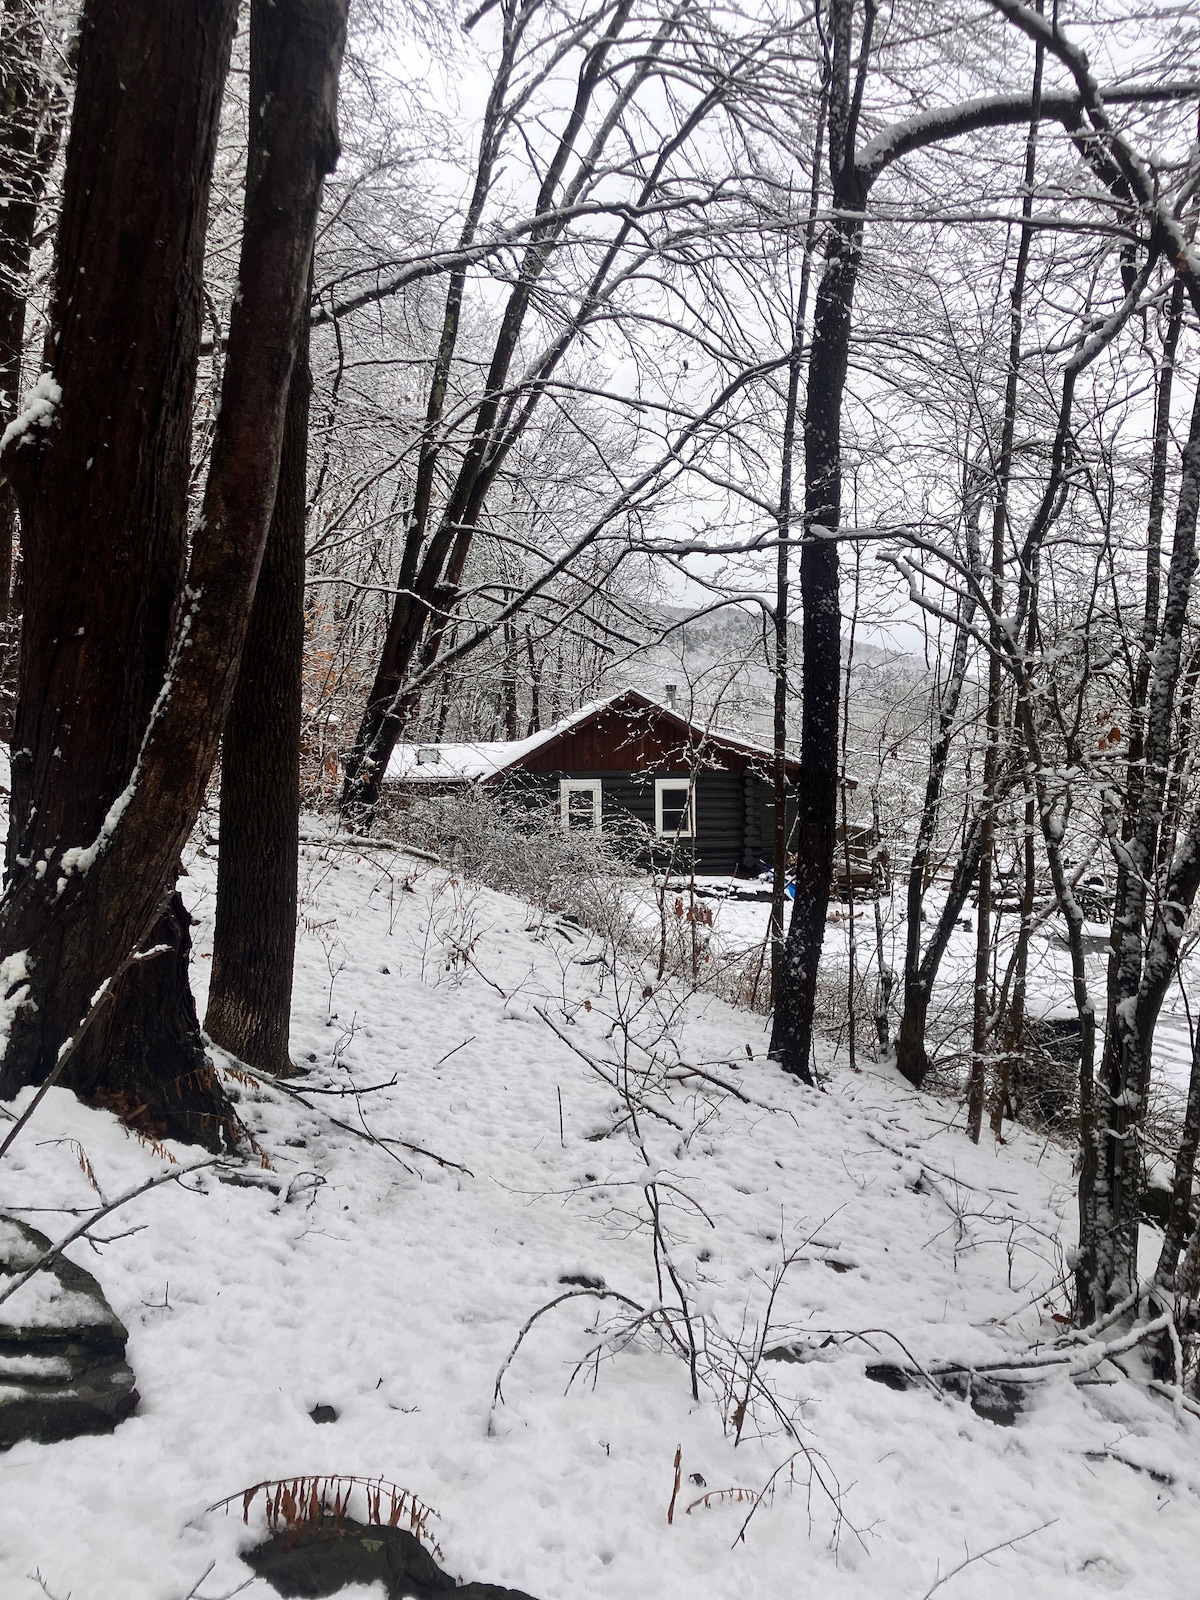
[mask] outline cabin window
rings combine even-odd
[[[695,832],[695,809],[694,786],[690,779],[656,779],[655,784],[655,819],[656,833],[661,837],[692,838]]]
[[[561,822],[564,832],[586,832],[597,833],[601,832],[602,818],[601,779],[560,779],[560,796]]]
[[[417,750],[417,765],[439,764],[441,757],[441,751],[435,747],[422,747]]]

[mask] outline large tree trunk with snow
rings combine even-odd
[[[43,381],[45,409],[29,419],[14,456],[23,517],[37,553],[22,671],[9,886],[0,908],[0,956],[12,1013],[0,1085],[6,1095],[54,1070],[60,1047],[96,1005],[95,996],[149,938],[168,904],[179,855],[197,816],[234,682],[275,497],[287,393],[302,320],[321,181],[336,157],[334,105],[345,23],[345,0],[262,0],[253,7],[252,35],[269,60],[262,100],[254,106],[239,281],[210,470],[185,579],[182,566],[188,430],[199,321],[199,262],[220,94],[236,8],[232,0],[196,0],[167,8],[149,0],[116,8],[93,0],[84,15],[77,110],[68,155],[54,320],[56,382]],[[217,1119],[185,1130],[211,1143],[221,1136]],[[176,609],[166,675],[159,671],[172,604]]]
[[[68,149],[49,356],[63,402],[8,443],[4,458],[19,492],[25,533],[24,624],[15,729],[8,862],[11,897],[38,887],[48,899],[62,872],[61,853],[100,837],[109,810],[125,791],[166,666],[173,613],[185,569],[188,465],[192,403],[201,313],[204,226],[226,64],[236,9],[231,3],[168,8],[146,0],[113,12],[94,4],[83,13],[76,106]],[[147,1080],[159,1081],[176,1105],[190,1099],[191,1076],[204,1062],[186,978],[185,924],[179,907],[156,941],[169,948],[152,966],[126,972],[107,1015],[71,1064],[79,1089],[120,1099],[125,1091],[117,1063],[138,1063],[127,1079],[131,1101],[150,1106]],[[80,1020],[81,1002],[53,977],[71,961],[62,918],[50,920],[38,959],[47,978],[37,1021],[5,1063],[4,1091],[45,1078],[60,1042]],[[224,1105],[202,1091],[198,1108],[207,1126],[220,1120]],[[163,1055],[152,1049],[158,1012]],[[171,884],[157,884],[157,900],[165,906]],[[164,1123],[157,1105],[147,1113],[155,1127]],[[48,407],[57,391],[43,379]]]
[[[162,951],[154,959],[131,966],[114,985],[112,1003],[101,1008],[71,1059],[68,1083],[83,1099],[114,1111],[129,1125],[153,1137],[177,1136],[215,1149],[236,1142],[238,1122],[207,1059],[190,984],[191,917],[176,890],[145,943]]]
[[[219,862],[211,982],[205,1028],[217,1044],[258,1069],[285,1077],[294,1071],[288,1051],[297,903],[299,767],[304,629],[305,529],[310,378],[306,324],[290,388],[277,495],[236,688],[226,721],[222,746]]]

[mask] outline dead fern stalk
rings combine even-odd
[[[364,1520],[368,1525],[394,1527],[406,1524],[409,1531],[441,1561],[443,1552],[428,1530],[429,1519],[439,1519],[439,1514],[410,1491],[381,1478],[367,1478],[355,1475],[300,1476],[292,1479],[262,1481],[217,1502],[208,1508],[210,1512],[228,1508],[240,1499],[244,1523],[248,1523],[251,1507],[261,1493],[264,1497],[267,1526],[272,1533],[297,1531],[312,1528],[342,1528],[356,1493],[365,1505]]]

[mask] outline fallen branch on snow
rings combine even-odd
[[[1055,1524],[1058,1519],[1051,1519],[1025,1532],[1007,1539],[974,1554],[968,1554],[964,1560],[944,1574],[937,1577],[935,1581],[925,1593],[921,1600],[929,1600],[932,1595],[970,1565],[1002,1550],[1010,1548]]]
[[[395,1160],[401,1161],[387,1146],[394,1144],[413,1153],[432,1160],[441,1167],[458,1171],[474,1178],[474,1173],[466,1167],[414,1143],[395,1137],[376,1134],[367,1127],[360,1110],[361,1129],[349,1124],[305,1100],[305,1093],[278,1079],[231,1057],[236,1063],[234,1070],[250,1077],[264,1086],[278,1091],[297,1101],[307,1109],[324,1115],[335,1126],[382,1149]],[[309,1093],[329,1093],[341,1091],[310,1090]],[[369,1092],[350,1089],[348,1093],[355,1094]],[[380,1089],[389,1085],[373,1086]],[[399,1162],[409,1170],[406,1163]]]
[[[176,1182],[198,1171],[221,1164],[221,1158],[214,1156],[195,1163],[185,1168],[171,1168],[135,1186],[89,1215],[65,1236],[41,1254],[31,1266],[18,1274],[0,1291],[0,1305],[4,1302],[42,1269],[58,1258],[67,1247],[86,1235],[93,1226],[118,1209],[141,1195],[170,1182]]]

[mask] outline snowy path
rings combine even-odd
[[[151,1194],[102,1226],[103,1251],[75,1247],[126,1322],[143,1405],[112,1437],[16,1448],[0,1459],[0,1595],[65,1600],[184,1600],[214,1561],[196,1597],[227,1595],[248,1576],[237,1556],[257,1531],[207,1506],[263,1478],[309,1472],[377,1473],[412,1490],[442,1514],[436,1530],[451,1572],[523,1588],[543,1600],[796,1600],[918,1600],[967,1554],[1019,1538],[937,1590],[962,1600],[1074,1600],[1114,1591],[1186,1600],[1200,1543],[1200,1434],[1128,1382],[1079,1388],[1051,1379],[1008,1429],[926,1391],[895,1392],[865,1376],[869,1363],[902,1359],[983,1361],[1053,1336],[1073,1194],[1063,1153],[1019,1132],[1007,1147],[971,1148],[947,1107],[882,1076],[834,1071],[825,1094],[790,1084],[765,1060],[761,1019],[714,1002],[643,993],[640,973],[616,985],[596,946],[509,898],[459,884],[412,858],[307,851],[292,1052],[312,1067],[300,1089],[396,1084],[361,1097],[311,1096],[311,1112],[273,1091],[243,1090],[243,1111],[271,1165],[261,1189],[205,1179]],[[657,1293],[640,1154],[622,1128],[619,1098],[543,1020],[540,1010],[586,1055],[611,1061],[618,1013],[643,1040],[668,1026],[680,1059],[736,1084],[744,1100],[690,1076],[653,1101],[679,1126],[644,1116],[641,1130],[667,1204],[673,1258],[712,1334],[752,1343],[784,1252],[799,1252],[774,1298],[771,1339],[820,1346],[828,1333],[887,1330],[759,1369],[841,1495],[842,1528],[825,1493],[782,1485],[734,1545],[750,1505],[727,1501],[683,1512],[706,1489],[759,1488],[797,1448],[760,1405],[734,1447],[730,1400],[709,1386],[695,1405],[678,1356],[631,1344],[566,1386],[608,1305],[580,1298],[538,1320],[504,1378],[504,1404],[491,1411],[493,1381],[524,1322],[580,1275],[649,1305]],[[89,1205],[75,1139],[107,1195],[159,1169],[159,1157],[57,1090],[3,1163],[0,1202],[55,1235],[69,1219],[29,1208]],[[329,1114],[356,1125],[439,1152],[471,1175],[332,1127]],[[213,860],[198,856],[189,883],[198,915],[212,914]],[[212,925],[196,929],[196,987],[203,988]],[[684,1476],[674,1526],[666,1524],[677,1445]],[[337,1408],[338,1422],[317,1427],[307,1413],[320,1402]],[[258,1579],[240,1593],[261,1600],[272,1592]]]

